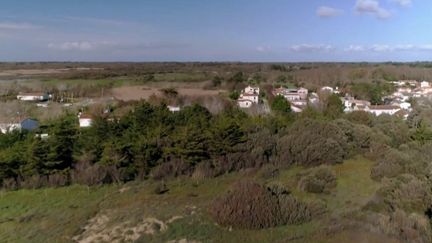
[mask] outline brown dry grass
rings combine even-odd
[[[112,89],[112,94],[116,99],[126,101],[148,99],[152,96],[164,96],[160,90],[161,89],[145,86],[123,86],[125,87],[120,87]],[[225,91],[221,90],[206,90],[199,88],[177,88],[176,90],[180,96],[197,97],[203,97],[216,96]]]

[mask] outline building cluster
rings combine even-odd
[[[419,98],[432,97],[432,87],[429,81],[423,81],[419,82],[414,80],[402,80],[398,81],[390,82],[396,87],[396,91],[392,94],[388,96],[384,97],[385,105],[371,105],[369,101],[357,100],[352,97],[348,95],[342,99],[345,106],[345,112],[350,112],[359,110],[371,113],[378,116],[384,114],[393,115],[397,115],[402,117],[406,119],[412,110],[410,99],[415,98]]]
[[[386,114],[387,115],[396,115],[406,119],[412,110],[411,103],[408,102],[412,98],[428,97],[432,95],[432,85],[426,81],[419,82],[411,80],[403,81],[392,82],[397,88],[396,92],[389,96],[385,97],[384,101],[385,105],[372,105],[370,101],[357,99],[345,93],[341,100],[344,106],[344,112],[363,111],[378,116]],[[314,92],[310,92],[304,88],[287,88],[281,87],[273,90],[272,93],[275,96],[283,96],[286,100],[290,102],[292,111],[295,112],[301,112],[309,105],[318,104],[320,100],[318,94]],[[238,105],[242,108],[249,108],[253,105],[259,103],[260,88],[248,86],[242,91],[238,100]],[[322,93],[334,94],[342,96],[341,90],[337,87],[323,86],[317,93],[324,94]]]
[[[242,91],[237,101],[239,107],[244,108],[248,108],[252,107],[252,105],[260,103],[259,102],[260,89],[261,88],[257,87],[248,86]]]
[[[355,111],[362,111],[370,113],[376,116],[379,116],[384,114],[389,115],[399,115],[406,118],[411,110],[411,103],[406,103],[398,104],[394,103],[387,105],[371,105],[370,101],[362,100],[358,100],[348,95],[341,99],[344,105],[344,111],[347,113]]]
[[[395,82],[392,82],[397,88],[396,92],[386,98],[401,102],[405,102],[409,100],[411,98],[417,98],[432,97],[432,87],[430,83],[431,82],[425,81],[418,82],[416,81],[399,81]]]
[[[291,110],[295,112],[302,112],[304,108],[306,108],[308,104],[309,91],[307,89],[303,88],[285,88],[281,87],[273,90],[273,95],[276,96],[283,96],[286,100],[290,102],[291,106]],[[312,93],[311,96],[313,96]]]

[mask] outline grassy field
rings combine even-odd
[[[213,179],[195,180],[188,178],[175,179],[167,183],[170,192],[159,196],[153,192],[158,182],[134,182],[119,186],[112,185],[95,188],[76,186],[56,189],[24,190],[13,192],[3,192],[0,196],[0,242],[70,242],[74,240],[85,242],[98,241],[121,242],[121,240],[143,242],[164,242],[184,239],[205,242],[337,242],[343,239],[349,240],[352,234],[345,232],[338,235],[324,235],[321,229],[326,226],[332,217],[358,208],[368,200],[379,186],[369,178],[371,162],[359,157],[334,166],[339,181],[335,191],[328,195],[319,195],[301,192],[297,188],[295,178],[297,173],[304,169],[296,168],[284,171],[277,177],[266,182],[269,183],[283,183],[297,196],[305,200],[321,200],[325,202],[329,212],[323,217],[301,225],[285,226],[264,230],[232,230],[217,226],[208,216],[207,209],[213,198],[227,190],[236,181],[242,179],[258,179],[257,174],[245,173],[232,174]],[[368,237],[373,242],[373,236]]]

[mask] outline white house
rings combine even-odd
[[[47,101],[49,99],[49,95],[45,93],[19,93],[21,94],[17,95],[17,99],[23,101]]]
[[[402,93],[411,93],[412,91],[413,90],[409,87],[401,87],[397,89],[397,92]]]
[[[385,114],[390,115],[394,115],[399,111],[402,109],[398,106],[390,105],[373,105],[375,106],[370,106],[366,107],[364,111],[374,114],[375,116],[379,116]]]
[[[360,111],[365,109],[365,108],[370,106],[372,104],[368,101],[362,100],[356,100],[354,97],[348,96],[341,98],[345,108],[344,110],[345,112]]]
[[[168,111],[174,112],[178,112],[182,109],[178,106],[168,106],[166,107],[170,110]]]
[[[405,86],[409,86],[416,87],[418,84],[419,83],[415,80],[401,80],[397,81],[391,82],[392,83],[396,86],[400,86],[398,87]]]
[[[240,99],[237,101],[240,108],[250,108],[253,104],[253,102],[249,100],[245,99]]]
[[[296,113],[300,113],[303,112],[303,109],[297,106],[293,105],[291,105],[291,110]]]
[[[16,119],[12,119],[8,121],[4,121],[0,123],[0,132],[4,134],[14,131],[19,131],[23,130],[32,131],[38,128],[39,126],[39,122],[33,119],[27,118],[26,119],[20,120]]]
[[[79,119],[79,124],[81,128],[84,128],[91,127],[93,122],[93,117],[90,115],[82,114],[80,114],[78,115]]]
[[[423,81],[421,82],[420,83],[420,88],[429,88],[430,87],[430,83],[427,81]]]
[[[258,94],[259,96],[260,92],[260,88],[258,87],[247,86],[244,90],[244,93],[254,94]]]
[[[2,122],[4,123],[0,123],[0,132],[4,134],[14,131],[19,130],[21,130],[21,123],[17,122]]]
[[[239,100],[248,100],[252,102],[253,103],[257,104],[259,101],[259,96],[258,94],[244,93],[242,95],[241,93]]]
[[[406,110],[410,110],[411,108],[411,104],[407,102],[403,102],[399,104],[399,107],[402,109]]]
[[[323,92],[327,92],[333,94],[334,93],[334,89],[333,88],[328,86],[325,86],[320,89],[322,93]]]
[[[315,104],[319,102],[320,100],[318,94],[314,92],[312,92],[309,97],[309,101],[311,104]]]
[[[308,90],[304,88],[294,89],[278,88],[273,91],[273,95],[275,96],[279,95],[284,96],[289,102],[301,100],[306,100],[308,96]]]
[[[245,88],[240,95],[239,99],[237,101],[239,107],[244,108],[249,108],[254,104],[258,104],[259,102],[259,95],[260,91],[259,87],[255,87],[249,86]]]
[[[307,106],[308,103],[307,100],[294,100],[296,101],[292,101],[291,104],[298,107],[303,107]]]

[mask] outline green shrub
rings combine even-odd
[[[283,114],[290,113],[291,111],[291,107],[289,102],[283,96],[279,95],[275,97],[271,105],[271,109],[276,112],[282,113]]]
[[[311,169],[303,173],[298,175],[300,178],[298,184],[299,188],[304,191],[312,193],[330,193],[331,190],[336,187],[337,183],[337,179],[334,172],[331,168],[324,166],[319,167]]]
[[[286,135],[279,139],[277,147],[278,157],[278,161],[280,165],[287,166],[294,164],[309,166],[338,163],[342,162],[347,155],[347,138],[343,132],[343,131],[333,124],[314,120],[307,119],[295,122],[288,130]]]
[[[389,149],[384,155],[384,157],[378,160],[377,164],[371,169],[371,178],[375,180],[380,180],[384,177],[391,178],[398,176],[404,172],[404,166],[410,162],[408,155],[393,149]]]
[[[375,194],[373,198],[369,201],[365,207],[365,209],[377,212],[392,212],[398,208],[407,212],[415,212],[421,214],[425,214],[432,205],[432,184],[425,178],[418,178],[412,175],[404,174],[395,178],[382,180],[383,185]]]
[[[271,192],[261,185],[251,182],[241,182],[234,185],[233,189],[223,196],[216,199],[212,204],[210,209],[210,213],[216,222],[224,226],[231,226],[235,228],[258,229],[274,227],[281,223],[280,212],[277,197],[273,196]]]
[[[304,203],[299,201],[295,198],[293,196],[284,194],[284,195],[279,196],[279,202],[280,212],[283,224],[300,224],[311,220],[312,218],[312,214],[307,204]]]
[[[299,201],[289,194],[289,191],[279,185],[274,185],[267,187],[249,181],[235,184],[231,191],[215,200],[210,207],[210,214],[216,222],[224,226],[230,226],[235,228],[248,229],[260,229],[278,226],[288,224],[299,224],[311,220],[312,214],[308,207],[308,205]]]

